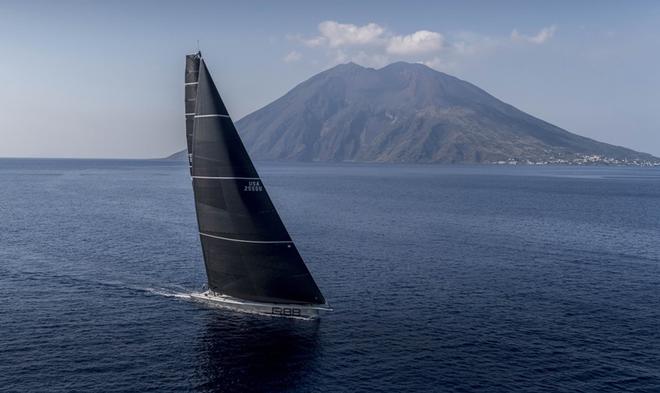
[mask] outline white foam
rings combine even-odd
[[[146,287],[148,288],[134,288],[140,290],[156,295],[160,296],[177,298],[186,299],[191,299],[192,293],[180,292],[172,290],[165,288],[152,288]]]

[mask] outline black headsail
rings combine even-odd
[[[186,67],[186,111],[188,142],[197,216],[209,287],[216,293],[259,302],[299,304],[324,304],[325,300],[304,263],[274,207],[248,155],[202,58],[199,53],[187,56]],[[195,105],[192,112],[188,106],[192,101]],[[188,129],[189,119],[192,119],[192,130]]]

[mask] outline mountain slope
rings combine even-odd
[[[476,163],[509,160],[540,162],[560,158],[570,159],[587,155],[598,155],[615,159],[653,160],[653,156],[576,135],[525,113],[497,99],[474,85],[422,65],[398,62],[377,70],[350,63],[337,66],[321,73],[300,84],[280,98],[238,121],[236,126],[253,158],[267,160],[455,163]]]

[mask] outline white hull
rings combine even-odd
[[[326,305],[278,304],[280,303],[267,303],[248,301],[224,295],[217,294],[209,290],[204,292],[190,294],[191,298],[195,300],[205,302],[212,305],[241,312],[272,316],[300,319],[319,319],[321,311],[333,311],[330,307]]]

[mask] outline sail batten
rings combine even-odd
[[[280,240],[282,241],[274,240],[253,240],[239,239],[235,239],[217,236],[212,235],[200,232],[200,235],[223,240],[238,242],[252,243],[263,244],[280,244],[293,243],[293,241],[289,240]]]
[[[186,130],[196,211],[209,288],[216,293],[252,301],[282,304],[324,304],[325,300],[280,218],[249,156],[222,100],[200,53],[187,57],[185,85],[186,93]]]
[[[192,176],[193,179],[205,179],[226,180],[235,180],[239,179],[246,180],[260,180],[260,178],[256,177],[220,177],[200,176]]]

